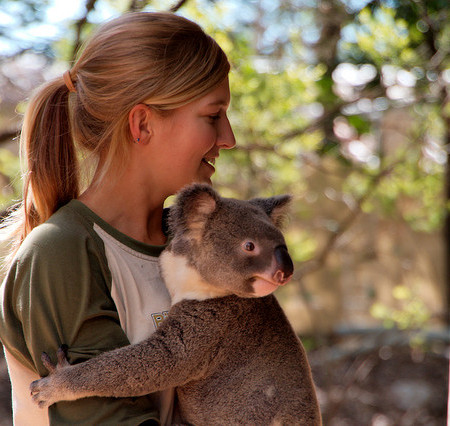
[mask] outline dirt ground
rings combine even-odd
[[[426,351],[422,349],[413,349],[407,344],[386,344],[368,348],[365,341],[348,339],[344,342],[339,338],[339,342],[327,340],[327,344],[309,352],[309,356],[320,402],[324,426],[446,426],[448,383],[448,348],[441,343],[428,347]],[[0,426],[12,425],[11,414],[10,388],[4,359],[0,358]]]
[[[448,359],[444,356],[431,352],[418,352],[406,347],[396,348],[386,346],[358,355],[349,355],[334,361],[322,362],[320,353],[312,353],[310,359],[317,388],[324,424],[328,426],[360,426],[364,425],[379,426],[446,426],[448,383]]]

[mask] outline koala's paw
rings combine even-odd
[[[44,408],[49,406],[58,401],[64,399],[64,390],[61,382],[55,379],[60,370],[70,365],[67,360],[66,354],[67,348],[66,346],[61,346],[57,352],[57,362],[56,367],[51,361],[49,355],[44,352],[41,356],[41,359],[45,367],[49,372],[48,376],[35,381],[31,383],[30,388],[32,399],[39,407]]]

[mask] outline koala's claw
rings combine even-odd
[[[49,355],[45,352],[44,351],[41,355],[41,360],[44,366],[48,371],[50,374],[54,372],[56,369],[56,365],[53,364]]]
[[[51,386],[48,382],[48,378],[43,378],[32,382],[30,386],[30,392],[33,402],[39,406],[40,408],[44,408],[49,406],[55,402],[51,398]],[[50,396],[48,394],[50,390]]]
[[[43,352],[41,356],[41,360],[44,366],[49,372],[48,376],[32,382],[30,385],[30,394],[34,403],[35,403],[41,408],[48,407],[58,400],[53,397],[59,392],[52,380],[53,379],[52,375],[59,370],[70,365],[67,359],[67,345],[62,345],[57,352],[57,365],[53,364],[50,357],[47,353]]]
[[[67,356],[68,346],[64,344],[58,348],[57,353],[58,365],[65,366],[66,366],[70,365],[67,360]]]
[[[41,360],[45,368],[48,370],[49,374],[51,374],[60,368],[70,365],[67,360],[67,349],[68,349],[67,345],[63,345],[58,348],[57,353],[57,365],[53,364],[49,355],[45,351],[41,355]]]

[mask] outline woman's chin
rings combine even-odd
[[[192,183],[199,183],[206,184],[212,186],[212,179],[211,181],[212,174],[208,175],[206,174],[202,174],[193,180]]]

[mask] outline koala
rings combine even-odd
[[[273,294],[276,289],[288,282],[293,273],[293,264],[279,227],[290,199],[288,195],[245,201],[221,197],[209,185],[193,184],[180,191],[169,215],[170,243],[160,257],[161,272],[172,298],[172,306],[168,316],[157,330],[145,341],[104,353],[81,364],[69,365],[60,350],[57,367],[53,366],[47,356],[43,356],[44,365],[51,371],[48,376],[31,383],[33,401],[43,408],[61,400],[72,400],[93,396],[118,397],[143,395],[175,387],[181,423],[196,425],[321,425],[321,417],[310,368],[304,349]]]

